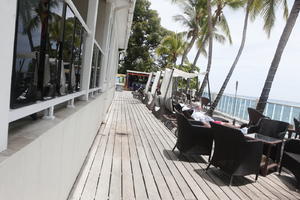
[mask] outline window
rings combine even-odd
[[[34,103],[38,100],[46,100],[80,90],[80,79],[83,48],[86,32],[81,24],[72,11],[63,0],[18,0],[17,18],[13,67],[11,93],[11,108],[16,108]]]
[[[96,87],[99,87],[100,85],[100,77],[101,63],[101,51],[98,51],[98,58],[97,62],[96,75]]]
[[[39,8],[40,0],[18,0],[18,11],[15,41],[13,76],[12,78],[11,105],[14,108],[34,102],[37,98],[37,86],[38,66],[39,54],[41,39],[41,24],[39,20],[39,14],[35,11]],[[31,23],[35,21],[37,23]]]
[[[97,45],[94,45],[93,54],[92,63],[90,79],[90,88],[91,88],[99,87],[100,85],[100,81],[99,83],[100,78],[101,60],[101,52]]]

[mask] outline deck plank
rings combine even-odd
[[[233,186],[228,187],[229,177],[220,170],[213,167],[206,172],[207,160],[208,156],[184,156],[184,158],[179,160],[177,151],[173,152],[171,151],[176,141],[175,135],[164,126],[139,100],[133,99],[130,92],[116,92],[116,94],[105,121],[101,126],[87,157],[70,194],[68,200],[156,200],[160,199],[165,200],[221,199],[263,199],[267,200],[272,199],[300,199],[300,194],[295,189],[293,183],[289,183],[286,178],[282,178],[275,173],[271,174],[266,177],[259,177],[258,181],[254,182],[254,175],[247,176],[243,178],[238,177],[234,179]],[[290,176],[290,175],[283,171],[283,176]]]

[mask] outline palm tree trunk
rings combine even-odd
[[[195,57],[192,65],[192,69],[190,70],[194,71],[194,69],[199,58],[201,53],[201,48],[199,48]]]
[[[182,56],[181,63],[180,65],[182,66],[187,56],[187,55],[190,51],[194,44],[196,40],[198,35],[196,34],[194,34],[190,42],[184,52]]]
[[[220,100],[223,94],[230,79],[238,62],[244,48],[245,43],[247,34],[247,30],[249,14],[249,9],[253,2],[253,0],[248,0],[247,5],[245,17],[241,43],[237,54],[233,63],[226,77],[225,81],[224,81],[220,90],[216,98],[207,113],[208,115],[212,116],[212,115]]]
[[[212,22],[211,5],[211,0],[209,0],[207,1],[208,17],[208,37],[209,41],[208,58],[208,62],[207,66],[206,71],[207,72],[204,78],[199,91],[199,96],[202,96],[204,90],[207,84],[207,82],[209,74],[211,68],[212,60],[213,40],[212,35],[212,30],[213,26]]]
[[[267,102],[272,85],[275,75],[281,59],[281,57],[285,48],[296,21],[300,10],[300,0],[295,0],[291,11],[284,29],[280,39],[273,59],[263,88],[256,109],[261,112],[263,113],[264,110]]]

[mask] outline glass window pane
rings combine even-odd
[[[96,86],[99,87],[100,85],[100,77],[101,63],[101,57],[102,55],[100,51],[98,53],[97,68],[96,72],[97,70],[96,75]]]
[[[93,53],[92,64],[91,68],[90,83],[90,88],[95,88],[96,80],[96,70],[97,60],[97,56],[99,51],[96,45],[94,45]]]
[[[60,51],[62,42],[63,26],[63,10],[64,4],[63,0],[51,0],[49,6],[49,13],[48,23],[47,42],[47,46],[45,58],[45,68],[43,86],[44,84],[44,99],[56,96],[60,93],[59,88],[60,83],[59,82],[60,73],[59,73],[62,62],[60,62]]]
[[[72,55],[73,57],[73,45],[74,37],[75,31],[74,33],[75,21],[75,17],[73,11],[67,6],[66,10],[66,14],[64,26],[64,30],[63,49],[63,63],[64,69],[63,67],[65,78],[64,76],[64,81],[62,76],[61,87],[61,92],[62,94],[72,92],[75,86],[75,81],[72,72],[74,71],[73,68]]]
[[[31,103],[35,102],[37,97],[37,89],[38,61],[41,38],[41,24],[39,18],[39,8],[40,0],[19,0],[18,3],[16,36],[15,40],[15,54],[14,61],[12,82],[11,97],[11,107],[14,108]]]

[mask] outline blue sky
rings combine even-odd
[[[263,26],[261,18],[257,18],[255,22],[250,22],[248,29],[246,45],[242,55],[230,82],[227,87],[225,93],[234,93],[235,82],[239,80],[239,87],[238,94],[248,96],[259,97],[278,42],[285,24],[282,15],[281,7],[278,7],[276,22],[275,26],[272,31],[270,39],[262,29]],[[269,98],[289,101],[300,102],[300,25],[300,20],[298,19],[281,60],[273,85]],[[219,90],[236,55],[240,43],[243,25],[244,14],[244,10],[233,11],[227,8],[224,12],[227,18],[230,27],[233,40],[233,45],[228,44],[222,45],[214,43],[212,68],[210,76],[212,91],[217,91]],[[183,31],[184,27],[173,20],[173,16],[183,12],[175,5],[170,3],[172,0],[150,0],[152,9],[157,10],[160,16],[162,25],[170,30],[177,32]],[[205,57],[200,57],[198,63],[201,71],[205,71],[207,61]],[[189,53],[189,60],[192,61],[196,53],[196,48]],[[289,4],[289,8],[291,8],[293,0],[288,0]]]

